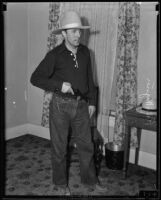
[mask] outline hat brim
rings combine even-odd
[[[62,34],[60,33],[64,30],[73,29],[88,29],[91,27],[89,26],[76,26],[78,27],[73,27],[69,28],[71,27],[65,28],[61,27],[63,28],[59,28],[53,31],[54,34]]]

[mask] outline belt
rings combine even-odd
[[[88,101],[86,100],[88,99],[83,96],[79,94],[76,93],[76,91],[74,95],[73,95],[70,93],[64,93],[57,89],[53,91],[55,92],[54,93],[60,97],[64,99],[72,99],[79,100],[83,100]]]

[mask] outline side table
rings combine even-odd
[[[138,146],[136,149],[135,158],[135,164],[138,164],[138,160],[140,147],[141,131],[143,129],[147,130],[156,131],[157,128],[156,127],[157,116],[156,112],[148,112],[144,111],[142,112],[141,108],[137,107],[136,109],[136,107],[129,110],[124,113],[125,125],[125,129],[124,152],[124,159],[123,170],[124,178],[128,177],[127,176],[128,165],[127,161],[129,161],[130,142],[131,134],[131,129],[132,127],[136,127],[137,128]]]

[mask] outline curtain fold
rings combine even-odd
[[[124,112],[133,107],[137,106],[137,67],[138,47],[139,31],[140,11],[140,7],[137,3],[133,2],[120,2],[119,7],[119,17],[118,34],[117,55],[117,59],[116,82],[116,115],[114,131],[114,143],[123,143],[125,131],[125,122],[123,116]],[[133,127],[131,141],[131,146],[136,147],[137,145],[136,129]]]
[[[61,11],[62,5],[60,2],[56,2],[52,3],[49,3],[49,18],[48,27],[49,35],[47,39],[47,51],[49,51],[51,50],[59,44],[60,44],[62,40],[61,36],[60,36],[53,34],[53,30],[57,29],[59,26],[59,19]],[[49,104],[52,97],[52,92],[46,91],[44,92],[43,103],[42,116],[41,125],[48,128],[49,126]]]

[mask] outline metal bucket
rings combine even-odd
[[[124,145],[114,144],[116,143],[110,142],[106,144],[105,145],[105,154],[106,164],[109,169],[120,170],[123,168],[124,151]]]

